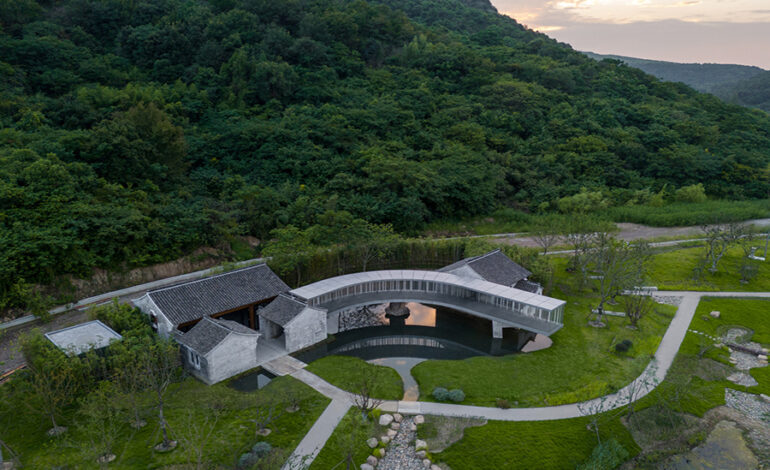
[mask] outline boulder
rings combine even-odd
[[[403,417],[401,414],[397,413],[396,412],[393,416],[395,422],[399,423],[402,421]]]
[[[375,457],[371,455],[367,457],[367,462],[365,462],[373,467],[376,467],[378,463],[378,459]]]
[[[710,314],[711,317],[716,318],[720,318],[720,312],[718,311],[711,311]]]
[[[430,467],[432,463],[429,459],[424,459],[422,462],[423,467],[426,468],[430,468]]]
[[[391,439],[389,436],[385,435],[384,435],[380,437],[380,442],[384,443],[382,444],[387,444],[389,443]]]
[[[766,355],[759,355],[757,356],[760,361],[766,361],[768,360],[768,356]]]
[[[391,429],[387,431],[388,438],[389,437],[393,438],[397,435],[397,431],[392,429]]]
[[[360,465],[360,470],[374,470],[374,467],[371,465],[367,463],[365,463]]]
[[[416,415],[413,420],[414,423],[418,425],[421,424],[423,424],[425,420],[423,415]]]
[[[415,442],[415,450],[419,451],[425,449],[426,451],[428,447],[426,441],[418,439]]]
[[[416,452],[416,456],[420,458],[420,459],[425,458],[426,454],[427,454],[425,450],[421,450]]]
[[[430,470],[442,470],[440,466],[433,464],[435,465],[431,465]]]
[[[379,421],[379,425],[382,426],[386,426],[390,425],[393,421],[394,419],[392,415],[388,414],[384,414],[380,416]]]
[[[380,456],[380,458],[383,458],[385,456],[386,452],[387,451],[383,448],[381,448],[377,450],[377,452]]]
[[[366,441],[368,446],[373,449],[377,447],[378,445],[378,441],[375,437],[371,438]]]
[[[390,428],[393,430],[399,430],[400,428],[400,423],[394,421],[394,422],[391,423]]]
[[[413,423],[410,423],[409,427],[408,425],[408,430],[413,432],[417,430],[417,425]]]

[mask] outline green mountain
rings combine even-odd
[[[770,113],[770,72],[758,67],[730,64],[718,64],[680,63],[642,59],[623,56],[598,54],[590,52],[585,52],[588,56],[597,60],[608,59],[617,60],[639,69],[662,80],[674,82],[682,82],[699,91],[711,93],[728,102],[744,106],[760,108]]]
[[[679,84],[662,82],[636,69],[611,62],[597,62],[500,14],[482,0],[387,0],[380,2],[333,0],[13,0],[0,3],[0,309],[20,305],[30,296],[31,283],[49,283],[62,274],[88,275],[94,267],[120,269],[173,259],[204,245],[221,246],[241,235],[268,237],[272,229],[290,224],[304,228],[350,216],[413,233],[430,220],[485,213],[504,204],[535,209],[585,188],[601,191],[616,204],[625,204],[637,191],[703,183],[711,197],[765,198],[769,187],[770,116],[728,104]]]

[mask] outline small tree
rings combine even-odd
[[[162,443],[155,447],[159,450],[171,450],[176,444],[170,440],[168,432],[168,425],[164,415],[165,395],[170,385],[180,380],[184,376],[181,368],[179,348],[173,340],[161,337],[147,337],[144,342],[144,349],[137,351],[137,366],[144,371],[148,387],[153,393],[155,402],[158,412],[158,425],[163,437]]]
[[[24,401],[34,409],[51,420],[52,428],[47,432],[53,436],[58,435],[66,431],[66,427],[59,426],[57,419],[60,415],[62,408],[71,403],[75,399],[82,384],[82,368],[77,358],[69,358],[46,340],[37,331],[22,340],[22,351],[27,365],[28,375],[25,383],[28,388],[28,399]]]
[[[114,459],[114,447],[122,431],[125,421],[119,402],[119,393],[117,388],[112,382],[102,381],[91,393],[81,400],[79,410],[81,435],[85,437],[90,445],[83,449],[90,457],[89,462],[96,460],[102,468],[106,468],[109,462]]]
[[[12,405],[9,396],[10,390],[10,386],[0,387],[0,468],[4,462],[4,452],[6,452],[11,461],[17,463],[17,456],[4,439],[8,430],[13,429],[11,422],[14,418],[18,419],[17,414],[11,412]],[[3,334],[0,331],[0,336]]]
[[[532,235],[536,243],[543,248],[543,255],[547,254],[550,248],[556,244],[562,236],[563,229],[561,220],[551,214],[550,216],[544,217],[540,223],[535,228]]]
[[[704,233],[707,248],[705,256],[705,261],[709,271],[715,273],[718,269],[718,264],[726,253],[732,246],[736,245],[745,234],[746,230],[745,226],[739,223],[730,223],[726,224],[702,225],[701,229]]]
[[[210,442],[210,438],[216,429],[218,422],[225,410],[223,404],[218,402],[203,404],[196,404],[195,409],[189,408],[183,418],[181,424],[176,433],[187,452],[188,464],[197,470],[208,468],[209,464],[205,460],[205,450],[206,444]]]
[[[654,308],[655,302],[648,296],[635,294],[637,295],[628,295],[623,298],[623,304],[625,312],[630,324],[630,327],[635,329],[638,328],[638,322]]]
[[[264,256],[270,258],[269,264],[279,275],[286,276],[292,273],[295,275],[296,285],[301,285],[302,279],[301,275],[303,266],[311,257],[311,251],[313,247],[307,232],[299,229],[294,226],[290,225],[285,227],[271,231],[272,240],[267,243],[263,251]]]
[[[605,233],[598,233],[596,245],[591,256],[593,270],[598,273],[599,292],[600,298],[597,308],[597,318],[602,322],[604,315],[604,304],[618,295],[623,291],[641,282],[649,259],[649,247],[645,244],[640,242],[634,245],[616,240],[611,236]]]
[[[362,266],[362,271],[366,271],[370,262],[387,257],[399,239],[398,235],[394,233],[392,225],[388,224],[384,225],[371,224],[361,221],[356,225],[360,225],[360,229],[351,232],[353,236],[351,242],[354,248],[355,253]]]
[[[382,376],[382,369],[378,367],[367,370],[362,366],[352,395],[354,405],[359,409],[364,417],[365,417],[372,411],[382,404],[383,400],[375,397],[376,387]]]
[[[339,450],[342,455],[342,459],[337,464],[332,467],[332,470],[344,467],[347,470],[352,470],[358,468],[357,462],[354,461],[355,454],[360,449],[361,443],[365,441],[368,435],[369,427],[365,418],[354,415],[347,415],[341,426],[344,431],[339,442]]]
[[[579,403],[577,405],[579,413],[583,416],[589,418],[588,429],[594,431],[597,439],[597,443],[601,445],[601,438],[599,428],[600,423],[603,418],[603,414],[606,410],[606,406],[607,396],[603,396],[603,397]]]

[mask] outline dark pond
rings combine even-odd
[[[229,382],[229,386],[237,390],[244,392],[248,392],[263,388],[272,381],[276,376],[264,370],[259,370],[242,376]]]
[[[462,359],[475,356],[497,356],[518,352],[526,345],[535,339],[537,335],[533,333],[509,328],[504,329],[504,337],[500,339],[492,338],[491,322],[450,309],[441,307],[436,308],[411,303],[407,305],[409,313],[400,316],[378,315],[379,326],[367,326],[336,333],[333,340],[314,347],[297,355],[297,359],[307,363],[328,355],[345,355],[358,357],[367,361],[377,359],[396,357],[403,358],[446,359]]]

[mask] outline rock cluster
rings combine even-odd
[[[377,449],[383,451],[380,460],[372,457],[366,463],[361,465],[361,470],[373,470],[376,466],[377,470],[442,470],[432,463],[427,454],[427,444],[421,440],[414,440],[417,427],[415,423],[424,423],[424,418],[420,415],[410,418],[396,413],[392,415],[383,413],[379,421],[383,426],[389,426],[388,436],[381,436],[380,441],[384,438],[388,438],[389,443],[387,453],[382,449]]]

